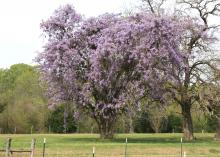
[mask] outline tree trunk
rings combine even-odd
[[[102,129],[101,131],[100,129],[100,138],[103,139],[113,139],[114,135],[113,132],[106,129]]]
[[[214,139],[216,140],[220,140],[220,117],[217,117],[216,120],[216,133]]]
[[[191,107],[190,103],[183,103],[185,104],[181,105],[183,120],[183,137],[184,139],[190,141],[188,140],[192,140],[194,139],[193,132],[193,126],[191,112]]]
[[[64,117],[63,122],[64,122],[63,127],[64,129],[63,131],[66,135],[67,131],[67,122],[68,114],[67,109],[67,105],[65,105],[64,110]]]
[[[154,131],[156,132],[154,133],[160,133],[160,131],[159,127],[155,127]]]
[[[129,133],[134,133],[133,121],[132,116],[133,115],[129,114]]]
[[[103,139],[112,139],[114,136],[114,132],[113,128],[114,130],[115,118],[114,120],[110,119],[102,119],[101,123],[98,123],[100,134],[100,138]]]

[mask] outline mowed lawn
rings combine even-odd
[[[12,149],[30,149],[31,139],[34,138],[37,140],[36,144],[35,157],[42,157],[42,153],[43,139],[46,138],[47,139],[46,148],[46,153],[45,157],[92,157],[92,150],[94,146],[96,152],[95,157],[121,157],[125,156],[125,138],[128,137],[127,152],[127,157],[180,157],[180,139],[182,134],[117,134],[113,140],[103,140],[99,139],[99,135],[95,134],[34,134],[30,135],[0,135],[0,149],[5,149],[5,142],[8,137],[12,137]],[[186,157],[200,157],[204,156],[211,157],[220,157],[220,141],[214,141],[213,138],[214,134],[195,134],[197,139],[192,142],[187,142],[183,141],[183,149],[186,153]],[[27,153],[20,154],[14,152],[13,157],[19,156],[25,157],[31,156]],[[1,151],[0,157],[4,157],[6,155]]]

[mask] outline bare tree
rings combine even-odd
[[[219,25],[210,25],[210,17],[216,16],[220,16],[220,4],[219,0],[178,0],[176,8],[174,14],[174,19],[186,18],[190,18],[198,26],[192,25],[187,28],[186,34],[183,38],[181,45],[182,50],[187,57],[184,58],[185,68],[179,69],[174,69],[172,75],[176,80],[177,84],[174,84],[170,81],[166,87],[168,92],[170,92],[174,101],[181,107],[183,120],[183,128],[184,138],[187,140],[194,140],[193,130],[193,126],[191,112],[192,105],[198,102],[202,102],[199,96],[199,86],[204,84],[208,84],[212,82],[215,75],[217,70],[218,72],[219,59],[216,54],[217,52],[214,44],[218,39],[215,34],[218,29]],[[163,9],[161,7],[165,2],[165,0],[154,1],[152,0],[143,0],[146,6],[147,10],[157,15],[160,15]]]
[[[167,119],[166,109],[164,108],[162,108],[157,104],[158,105],[152,104],[151,107],[150,106],[147,110],[149,115],[149,120],[152,128],[155,132],[156,133],[160,133],[162,128],[165,124]],[[154,101],[153,103],[155,103]]]
[[[200,24],[200,30],[198,31],[194,30],[197,28],[189,28],[190,35],[185,40],[183,47],[186,51],[187,55],[193,56],[185,59],[186,68],[178,72],[181,74],[178,78],[180,81],[178,88],[177,86],[176,94],[174,98],[178,104],[180,104],[182,110],[183,120],[183,130],[185,139],[191,140],[194,138],[193,133],[193,127],[191,115],[191,108],[194,103],[201,100],[199,97],[199,93],[197,89],[199,85],[210,82],[213,75],[212,71],[215,71],[216,69],[214,65],[217,59],[210,56],[210,54],[215,51],[212,47],[213,43],[216,39],[214,36],[202,37],[205,33],[214,31],[219,27],[216,25],[209,25],[209,16],[214,15],[218,15],[220,10],[219,9],[220,5],[218,0],[182,0],[177,3],[185,6],[188,11],[195,10],[199,14]]]

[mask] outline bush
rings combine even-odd
[[[55,108],[55,110],[53,110],[50,114],[49,118],[48,119],[47,125],[51,132],[56,133],[64,133],[64,115],[65,105],[61,105],[61,106]],[[67,112],[68,110],[67,114],[68,114],[66,121],[67,121],[67,128],[66,133],[72,133],[76,132],[77,128],[75,120],[73,116],[73,111],[68,109]]]
[[[147,112],[142,112],[140,116],[141,117],[136,118],[134,124],[134,131],[137,133],[152,133],[154,132],[150,124],[149,119],[149,114],[148,116]]]
[[[182,120],[180,116],[181,115],[177,115],[173,113],[172,112],[169,116],[168,114],[168,118],[167,127],[165,132],[174,132],[178,133],[182,132]]]

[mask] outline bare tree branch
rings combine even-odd
[[[194,69],[195,68],[199,65],[206,65],[210,67],[211,69],[219,71],[219,69],[216,69],[218,68],[210,63],[213,61],[219,61],[219,59],[210,59],[212,60],[207,60],[199,61],[195,62],[190,68],[190,69],[189,73],[192,74],[192,72]]]
[[[165,0],[142,0],[143,4],[147,4],[146,5],[151,13],[158,15],[160,15],[160,11],[162,10],[162,5],[167,1]]]
[[[155,14],[154,8],[153,7],[151,3],[153,2],[149,0],[146,0],[150,8],[151,12]]]

